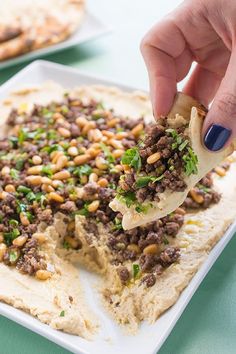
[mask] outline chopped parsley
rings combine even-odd
[[[18,185],[17,192],[25,194],[27,194],[33,191],[29,188],[25,186],[21,185],[19,187]]]
[[[141,270],[139,265],[137,264],[133,264],[132,267],[133,274],[133,278],[136,279],[139,277]]]
[[[19,171],[13,168],[11,168],[10,172],[10,176],[15,180],[19,179]]]
[[[9,253],[9,259],[10,263],[15,263],[18,258],[19,258],[19,253],[17,251],[11,250]]]
[[[53,173],[51,166],[43,166],[42,169],[42,173],[49,177],[50,177],[54,174]]]
[[[89,176],[92,172],[92,167],[87,164],[85,164],[79,167],[73,168],[72,172],[75,176],[79,177],[84,176],[82,175]]]
[[[149,183],[150,182],[154,183],[163,179],[164,177],[163,173],[162,175],[157,177],[153,176],[141,176],[137,179],[136,183],[136,187],[139,188],[141,188],[147,186]]]
[[[58,316],[63,317],[65,316],[65,311],[63,311],[65,310],[61,311],[60,315]]]
[[[103,151],[107,161],[111,164],[115,162],[115,159],[111,153],[111,152],[108,146],[107,147],[104,143],[100,143],[101,148]]]
[[[139,154],[138,148],[136,147],[129,149],[125,151],[124,155],[122,157],[121,162],[126,165],[130,165],[129,166],[134,168],[137,171],[141,169],[141,158]]]
[[[18,229],[14,228],[12,231],[3,233],[4,240],[7,246],[9,246],[13,243],[11,242],[20,235],[20,231]]]

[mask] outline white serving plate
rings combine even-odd
[[[104,310],[99,300],[99,296],[96,292],[94,286],[97,276],[81,269],[81,281],[84,286],[87,300],[90,306],[98,316],[101,322],[101,327],[99,332],[93,341],[88,341],[76,336],[63,333],[52,329],[48,326],[41,323],[36,319],[23,312],[0,302],[0,314],[49,339],[74,353],[83,354],[156,354],[165,340],[168,336],[198,287],[212,266],[234,234],[236,230],[236,221],[228,230],[211,252],[202,266],[182,293],[175,305],[167,311],[152,326],[145,323],[142,324],[137,334],[133,336],[125,334],[121,327],[115,324],[109,316]],[[61,65],[39,60],[29,65],[0,87],[0,99],[6,97],[7,93],[22,87],[22,81],[26,85],[40,84],[48,80],[53,80],[67,88],[71,88],[83,84],[94,84],[114,85],[114,83],[82,74],[75,69]],[[133,90],[132,88],[117,84],[115,85],[127,91]]]
[[[85,16],[81,25],[69,38],[64,41],[57,44],[53,45],[24,54],[19,56],[15,58],[5,60],[0,63],[0,70],[7,67],[21,63],[25,61],[29,61],[34,59],[40,57],[72,47],[81,44],[90,40],[98,38],[98,37],[107,33],[111,30],[108,26],[99,20],[98,18],[88,11],[86,11]]]

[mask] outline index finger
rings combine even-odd
[[[167,18],[155,25],[147,34],[144,38],[141,44],[141,51],[148,70],[150,85],[150,91],[154,114],[156,118],[161,115],[166,116],[170,110],[177,90],[177,82],[186,76],[191,66],[192,60],[191,54],[186,48],[186,42],[179,28],[171,18]]]

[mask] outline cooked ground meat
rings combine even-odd
[[[117,270],[117,271],[122,283],[125,284],[126,284],[130,277],[130,275],[128,269],[126,267],[122,266],[121,268],[120,266]]]
[[[156,281],[156,276],[152,273],[150,274],[145,275],[142,279],[142,281],[147,287],[151,287],[155,285]]]

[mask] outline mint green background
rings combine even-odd
[[[178,0],[88,0],[88,7],[105,22],[114,28],[114,33],[75,48],[44,57],[45,59],[79,68],[83,72],[95,75],[141,88],[148,88],[147,74],[139,50],[139,44],[140,40],[149,27],[181,1]],[[172,332],[158,354],[236,354],[236,247],[236,239],[234,238],[225,249],[197,291]],[[65,354],[69,352],[11,321],[0,316],[0,354]],[[0,83],[4,82],[27,64],[23,64],[0,71]]]

